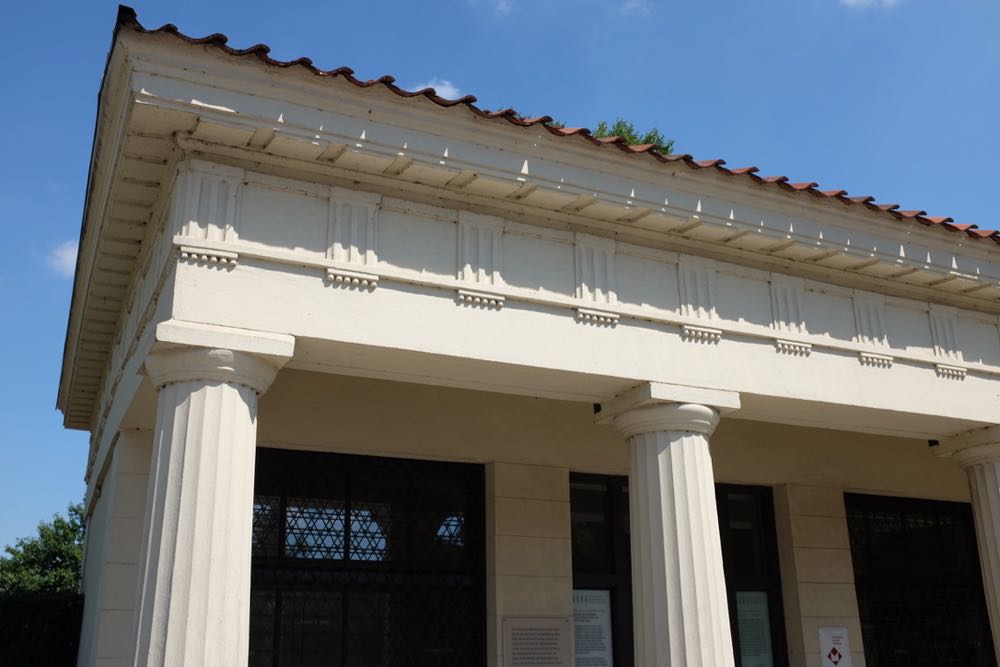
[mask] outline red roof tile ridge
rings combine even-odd
[[[158,28],[148,29],[140,24],[135,9],[120,4],[115,31],[125,27],[143,34],[171,34],[190,44],[213,46],[232,56],[241,57],[253,56],[268,65],[281,68],[301,67],[318,76],[344,79],[361,89],[381,85],[402,98],[423,97],[442,107],[466,106],[473,114],[486,119],[501,119],[521,127],[541,126],[557,137],[578,136],[597,146],[613,145],[630,154],[646,154],[662,162],[681,162],[693,170],[713,169],[724,175],[748,177],[752,183],[778,187],[787,192],[805,192],[815,197],[835,200],[847,205],[860,205],[873,212],[890,215],[895,219],[913,220],[927,226],[936,225],[950,231],[963,231],[973,238],[991,238],[1000,245],[1000,232],[979,229],[974,225],[955,224],[951,217],[929,217],[923,210],[899,211],[899,204],[878,204],[872,196],[849,196],[846,190],[821,190],[816,182],[789,183],[788,176],[759,176],[756,166],[728,168],[723,159],[697,160],[688,154],[664,153],[654,144],[630,144],[622,137],[595,137],[588,128],[567,128],[554,125],[552,116],[524,117],[512,108],[490,111],[476,107],[477,98],[471,94],[455,99],[441,97],[433,87],[412,91],[397,86],[393,76],[383,76],[377,79],[362,80],[356,77],[353,69],[345,66],[323,71],[315,66],[310,58],[302,57],[288,61],[277,60],[270,57],[271,48],[262,42],[241,50],[228,45],[228,37],[221,32],[198,38],[184,34],[175,25],[168,23]]]

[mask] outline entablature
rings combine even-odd
[[[107,203],[88,207],[80,277],[71,323],[60,403],[69,426],[90,427],[150,310],[169,274],[155,269],[174,255],[189,269],[212,269],[239,278],[244,259],[317,271],[329,286],[371,293],[391,282],[448,290],[457,304],[499,311],[517,301],[564,309],[580,324],[615,329],[629,321],[676,325],[688,342],[712,346],[733,335],[763,340],[778,354],[811,359],[819,349],[848,353],[873,370],[887,370],[900,361],[928,367],[940,381],[963,381],[968,371],[993,376],[1000,365],[995,325],[1000,306],[1000,254],[981,243],[821,202],[737,184],[721,175],[647,163],[614,150],[603,151],[481,119],[460,108],[441,110],[420,99],[404,100],[379,90],[263,68],[157,37],[141,38],[123,32],[108,67],[106,115],[93,177]],[[246,202],[246,193],[266,191],[274,201]],[[285,216],[278,200],[292,202],[297,215]],[[196,185],[173,184],[178,173],[199,181]]]
[[[822,349],[854,354],[861,365],[889,369],[895,361],[919,364],[947,379],[962,380],[964,371],[1000,375],[1000,319],[995,315],[862,290],[587,234],[509,221],[383,195],[309,183],[192,160],[184,164],[175,197],[187,203],[177,208],[189,213],[173,221],[173,244],[181,253],[229,258],[231,268],[243,257],[278,266],[289,265],[314,269],[319,276],[345,276],[347,281],[367,281],[366,289],[391,283],[419,285],[450,291],[465,305],[479,298],[494,308],[517,301],[562,308],[587,324],[616,325],[627,319],[676,325],[693,342],[714,344],[727,335],[764,339],[777,353],[806,356]],[[202,182],[215,182],[224,171],[236,193],[239,216],[232,223],[227,211],[189,202],[190,197],[215,196]],[[344,223],[338,211],[353,210],[354,238],[368,239],[353,245],[342,238]],[[189,219],[194,212],[210,212],[200,220]]]

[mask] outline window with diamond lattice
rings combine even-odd
[[[971,506],[961,503],[854,494],[844,494],[866,663],[871,667],[996,667],[982,583]]]
[[[251,617],[251,665],[326,665],[360,667],[475,665],[485,663],[485,583],[484,480],[481,466],[263,449],[258,450],[255,485]]]

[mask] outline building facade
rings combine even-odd
[[[90,430],[81,665],[633,665],[642,666],[995,665],[1000,626],[1000,250],[996,233],[834,191],[608,140],[424,91],[403,91],[389,78],[362,82],[349,69],[319,71],[307,60],[275,62],[263,46],[235,50],[221,34],[195,40],[170,26],[148,31],[122,8],[102,87],[59,399],[67,427]]]

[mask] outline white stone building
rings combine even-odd
[[[67,427],[91,431],[81,665],[709,665],[994,665],[1000,629],[1000,331],[1000,234],[802,184],[607,141],[519,116],[397,88],[389,78],[359,82],[348,69],[321,73],[308,61],[276,62],[263,46],[233,50],[220,35],[194,40],[169,27],[147,31],[122,9],[102,86],[59,400]]]

